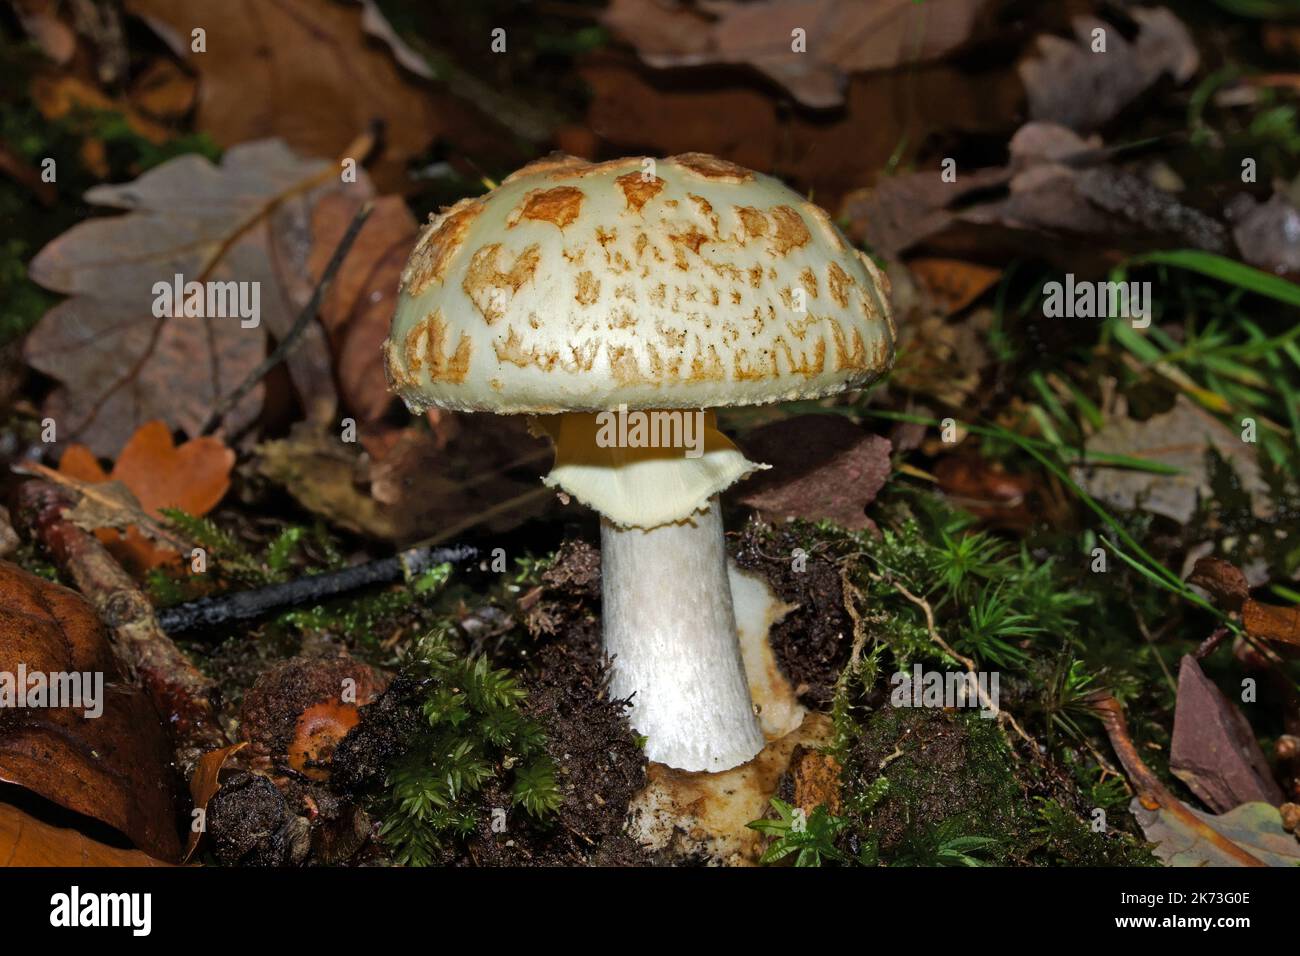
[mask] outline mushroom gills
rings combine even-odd
[[[716,494],[702,511],[685,520],[646,530],[619,526],[604,518],[601,523],[603,628],[606,653],[612,658],[611,696],[631,699],[629,718],[632,728],[645,737],[647,758],[682,770],[718,772],[747,762],[764,747],[764,736],[754,712],[738,639],[728,572],[719,502]]]

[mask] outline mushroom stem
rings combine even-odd
[[[618,698],[632,697],[629,719],[633,727],[647,738],[646,753],[650,760],[688,771],[722,771],[748,761],[762,749],[765,741],[754,713],[738,640],[728,575],[719,500],[715,494],[706,509],[690,519],[649,529],[624,528],[602,519],[602,584],[604,644],[612,663],[611,693]]]

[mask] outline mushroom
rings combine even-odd
[[[531,163],[482,197],[459,201],[424,227],[404,271],[385,356],[389,384],[415,413],[431,408],[526,415],[556,443],[555,465],[544,481],[601,514],[603,638],[612,663],[611,694],[630,699],[630,723],[645,739],[648,759],[679,769],[721,771],[748,761],[764,746],[737,642],[719,498],[727,487],[763,466],[750,461],[717,429],[711,408],[816,398],[872,383],[892,364],[895,334],[884,296],[888,281],[871,261],[847,242],[825,213],[776,180],[705,154],[691,153],[665,159],[631,158],[595,164],[559,154]]]

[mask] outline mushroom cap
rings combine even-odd
[[[433,406],[457,410],[539,414],[629,408],[704,408],[814,398],[869,384],[892,364],[895,334],[886,301],[887,281],[870,259],[850,245],[824,212],[776,180],[705,154],[691,153],[660,160],[632,158],[594,164],[561,154],[527,165],[483,197],[459,201],[424,227],[404,272],[385,355],[390,384],[415,412]]]

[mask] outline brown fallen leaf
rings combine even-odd
[[[959,171],[954,181],[946,181],[938,168],[883,179],[872,189],[853,192],[842,208],[850,237],[889,259],[922,245],[935,253],[969,260],[1020,256],[1045,257],[1074,274],[1103,273],[1113,264],[1114,251],[1137,251],[1177,244],[1219,253],[1229,252],[1227,232],[1221,224],[1143,179],[1115,165],[1104,162],[1099,139],[1083,139],[1065,127],[1044,121],[1022,125],[1009,142],[1009,165]]]
[[[1032,507],[1031,495],[1037,484],[1031,476],[1009,473],[998,463],[985,459],[973,450],[964,449],[958,453],[946,455],[933,467],[933,472],[944,495],[957,507],[972,513],[991,526],[1025,530],[1043,518],[1039,508]]]
[[[54,826],[29,815],[15,807],[0,803],[0,866],[9,867],[158,867],[172,865],[155,859],[140,851],[120,849],[95,841],[75,830]]]
[[[630,55],[606,50],[584,56],[578,72],[592,92],[586,123],[611,152],[646,152],[663,156],[700,149],[750,168],[779,176],[802,192],[811,192],[822,207],[835,209],[846,192],[870,185],[891,161],[911,163],[921,144],[954,130],[995,135],[1004,134],[1007,116],[1015,114],[1023,93],[1010,64],[974,76],[948,63],[936,62],[889,72],[854,75],[849,81],[844,109],[829,114],[785,109],[759,84],[744,76],[684,84],[675,72],[651,70]]]
[[[241,383],[266,355],[268,336],[283,337],[313,290],[306,269],[311,208],[327,193],[370,189],[363,173],[355,184],[343,184],[331,164],[303,160],[277,140],[232,147],[218,167],[191,153],[150,170],[133,183],[92,188],[85,196],[90,203],[127,210],[126,215],[85,220],[47,245],[29,265],[32,280],[71,297],[48,311],[26,341],[23,352],[29,364],[61,382],[45,408],[60,423],[60,437],[80,440],[103,458],[115,453],[145,420],[155,419],[195,435],[219,400]],[[323,330],[312,324],[287,362],[295,386],[313,415],[332,416],[336,402]],[[212,303],[228,316],[180,315],[184,302],[167,309],[177,274],[186,282],[208,282],[208,297],[235,288],[218,284],[240,281],[249,307],[256,297],[258,315],[243,319],[230,304]],[[260,411],[262,391],[260,384],[224,418],[226,429],[245,427]]]
[[[772,465],[772,469],[755,474],[744,486],[741,502],[757,510],[769,522],[781,522],[794,518],[812,521],[830,520],[851,531],[874,527],[864,508],[873,501],[892,472],[890,441],[869,433],[840,415],[802,415],[761,426],[745,436],[742,443],[747,458]]]
[[[44,116],[52,120],[65,120],[79,116],[84,111],[118,113],[135,134],[156,145],[165,142],[172,135],[166,127],[139,113],[129,102],[111,97],[89,82],[71,74],[39,74],[32,80],[31,91],[33,101]],[[106,177],[110,171],[104,143],[94,135],[93,126],[79,125],[83,141],[80,156],[87,169],[99,176]]]
[[[8,562],[0,562],[0,672],[13,682],[0,725],[0,780],[20,785],[57,804],[99,820],[125,833],[140,849],[161,860],[176,861],[181,847],[175,829],[175,795],[172,789],[171,748],[156,712],[144,692],[126,682],[99,618],[91,606],[75,592],[42,579]],[[56,675],[84,675],[81,707],[18,706],[19,673],[29,675],[21,690],[32,689],[31,675],[42,674],[51,688]],[[102,699],[92,702],[96,685],[85,686],[86,679],[102,681]],[[86,714],[103,707],[97,717]]]
[[[999,269],[953,259],[935,257],[925,258],[909,259],[907,266],[917,280],[923,291],[941,314],[947,316],[962,311],[996,283],[1002,274]]]
[[[197,85],[194,77],[180,68],[175,62],[169,59],[158,58],[145,67],[133,81],[128,94],[128,100],[144,115],[160,121],[170,121],[180,119],[191,111],[196,101]]]
[[[1217,813],[1225,812],[1245,803],[1259,801],[1277,806],[1284,800],[1281,790],[1273,779],[1266,759],[1245,717],[1203,673],[1193,656],[1186,655],[1181,659],[1170,758],[1170,771],[1186,784],[1199,799]]]
[[[1177,827],[1186,837],[1186,841],[1202,847],[1204,853],[1211,854],[1218,865],[1249,866],[1265,866],[1269,864],[1219,830],[1215,824],[1216,818],[1197,813],[1176,798],[1141,759],[1128,729],[1122,706],[1109,691],[1099,691],[1088,695],[1087,702],[1099,718],[1115,752],[1137,794],[1130,808],[1141,824],[1144,819],[1141,810],[1150,815],[1144,824],[1144,829],[1158,820],[1168,827]]]
[[[1188,30],[1168,8],[1130,8],[1129,13],[1138,26],[1135,39],[1129,43],[1117,27],[1089,16],[1077,16],[1072,21],[1076,42],[1049,35],[1038,37],[1038,55],[1021,62],[1020,71],[1028,94],[1030,119],[1056,122],[1082,132],[1099,128],[1115,116],[1166,73],[1180,84],[1188,81],[1199,68],[1199,54]],[[1100,29],[1106,47],[1100,52],[1094,45]]]
[[[417,222],[399,196],[379,198],[323,300],[319,316],[329,335],[340,393],[346,404],[364,424],[381,419],[395,400],[388,388],[381,352],[396,302],[398,282],[418,230]],[[308,265],[313,278],[321,274],[364,199],[359,196],[337,194],[325,197],[313,212],[313,246]]]
[[[1206,556],[1197,560],[1192,572],[1187,578],[1187,582],[1202,588],[1211,594],[1219,605],[1229,611],[1238,612],[1249,598],[1249,584],[1243,572],[1230,562],[1213,556]]]
[[[550,453],[546,443],[527,434],[522,420],[480,416],[474,427],[457,432],[446,453],[436,435],[421,427],[409,428],[374,447],[388,449],[378,462],[363,454],[356,444],[342,442],[337,432],[300,422],[285,439],[265,443],[257,449],[257,471],[285,488],[302,506],[344,528],[382,540],[405,544],[433,536],[451,536],[479,522],[497,530],[504,530],[545,509],[553,494],[536,480],[511,476],[511,471],[535,475]]]
[[[1280,607],[1261,603],[1252,599],[1244,601],[1242,609],[1242,624],[1249,635],[1260,639],[1300,646],[1300,606]]]
[[[163,519],[162,509],[181,509],[194,516],[204,516],[221,501],[229,487],[229,479],[236,455],[218,439],[207,435],[175,446],[169,428],[157,420],[143,424],[122,450],[110,472],[105,472],[87,446],[72,444],[60,459],[59,473],[90,484],[119,481],[132,495],[140,510],[154,519]],[[177,549],[167,543],[158,543],[131,521],[131,512],[121,511],[104,515],[114,530],[102,527],[91,529],[129,570],[143,571],[177,558]]]
[[[601,20],[618,37],[634,45],[645,62],[660,68],[724,63],[750,65],[787,89],[802,104],[816,108],[835,107],[843,102],[848,73],[883,70],[946,56],[968,39],[987,0],[929,0],[924,5],[907,0],[880,0],[870,4],[846,0],[760,0],[744,3],[716,0],[699,9],[655,0],[614,0]],[[804,50],[795,49],[794,31],[801,31],[806,42]]]
[[[371,42],[362,20],[368,15],[372,30],[377,11],[365,12],[361,6],[325,0],[279,0],[271,5],[253,0],[228,0],[215,8],[205,0],[127,0],[127,11],[144,19],[200,77],[196,126],[224,146],[277,136],[304,155],[335,158],[374,120],[385,124],[384,146],[370,172],[392,190],[405,183],[405,162],[425,149],[443,127],[447,97],[408,74],[382,45]],[[198,24],[206,31],[206,52],[191,51],[191,32]]]
[[[248,746],[246,742],[240,742],[202,754],[190,782],[190,792],[193,809],[205,811],[210,800],[220,787],[220,773],[227,760],[236,753]],[[182,857],[182,862],[189,862],[201,841],[206,829],[191,826]]]
[[[969,315],[956,320],[949,320],[934,313],[914,315],[905,322],[899,321],[898,355],[889,384],[906,392],[935,399],[950,408],[967,410],[980,391],[985,371],[993,360],[986,345],[994,314],[992,309],[978,308]]]

